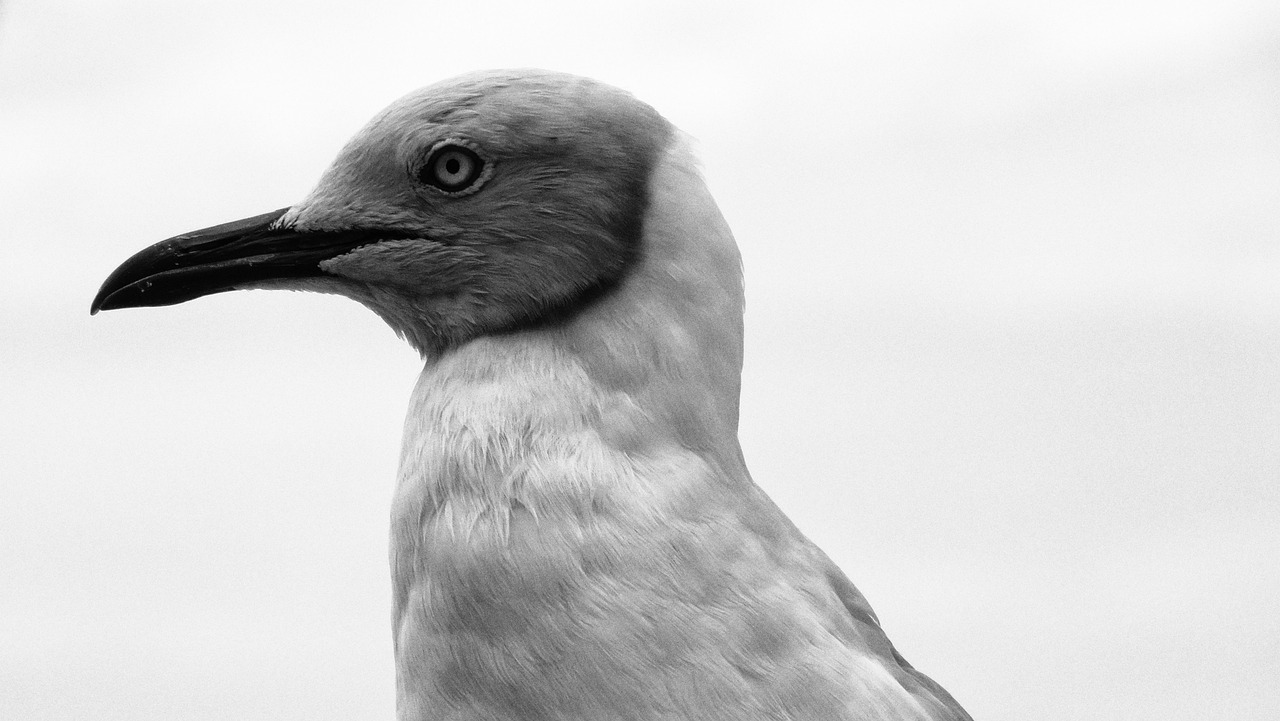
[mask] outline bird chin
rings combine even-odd
[[[450,347],[466,341],[481,332],[471,325],[458,318],[452,318],[447,322],[440,319],[448,318],[447,311],[441,308],[441,299],[375,283],[364,282],[336,276],[325,276],[294,280],[267,281],[252,287],[309,291],[343,296],[359,303],[375,313],[400,337],[406,341],[426,359],[437,357]]]

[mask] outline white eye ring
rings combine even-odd
[[[449,194],[460,194],[476,190],[487,177],[489,168],[483,159],[477,152],[462,141],[450,139],[440,142],[433,147],[417,176],[420,181]]]

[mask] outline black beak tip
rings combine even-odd
[[[93,299],[90,306],[90,316],[96,315],[100,310],[110,310],[113,306],[108,305],[108,300],[112,294],[107,284],[104,283]]]
[[[145,287],[151,285],[145,274],[138,273],[135,269],[139,264],[139,257],[154,252],[149,249],[143,251],[127,261],[118,268],[105,280],[93,299],[90,308],[90,315],[96,315],[99,311],[130,307],[129,299],[138,299]]]
[[[102,310],[107,310],[111,309],[106,303],[108,295],[100,291],[93,300],[90,307],[90,315],[93,316],[97,314]]]
[[[112,309],[106,304],[111,294],[105,284],[99,290],[91,302],[90,311],[91,316],[96,315],[99,311]]]

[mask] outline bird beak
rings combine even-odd
[[[92,302],[91,313],[119,308],[173,305],[206,295],[238,289],[263,281],[324,276],[318,263],[364,245],[394,237],[396,233],[373,229],[356,229],[336,231],[300,231],[279,222],[289,209],[284,209],[179,235],[142,250],[120,265],[107,279]]]

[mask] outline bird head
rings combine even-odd
[[[289,208],[177,236],[140,251],[109,276],[93,302],[91,311],[129,307],[171,305],[213,293],[246,288],[288,288],[343,294],[369,306],[424,354],[432,355],[473,338],[562,322],[614,292],[654,249],[646,240],[646,221],[653,198],[655,171],[678,135],[671,125],[649,106],[618,89],[585,78],[540,71],[506,71],[468,75],[428,87],[404,97],[379,114],[347,144],[307,198]]]

